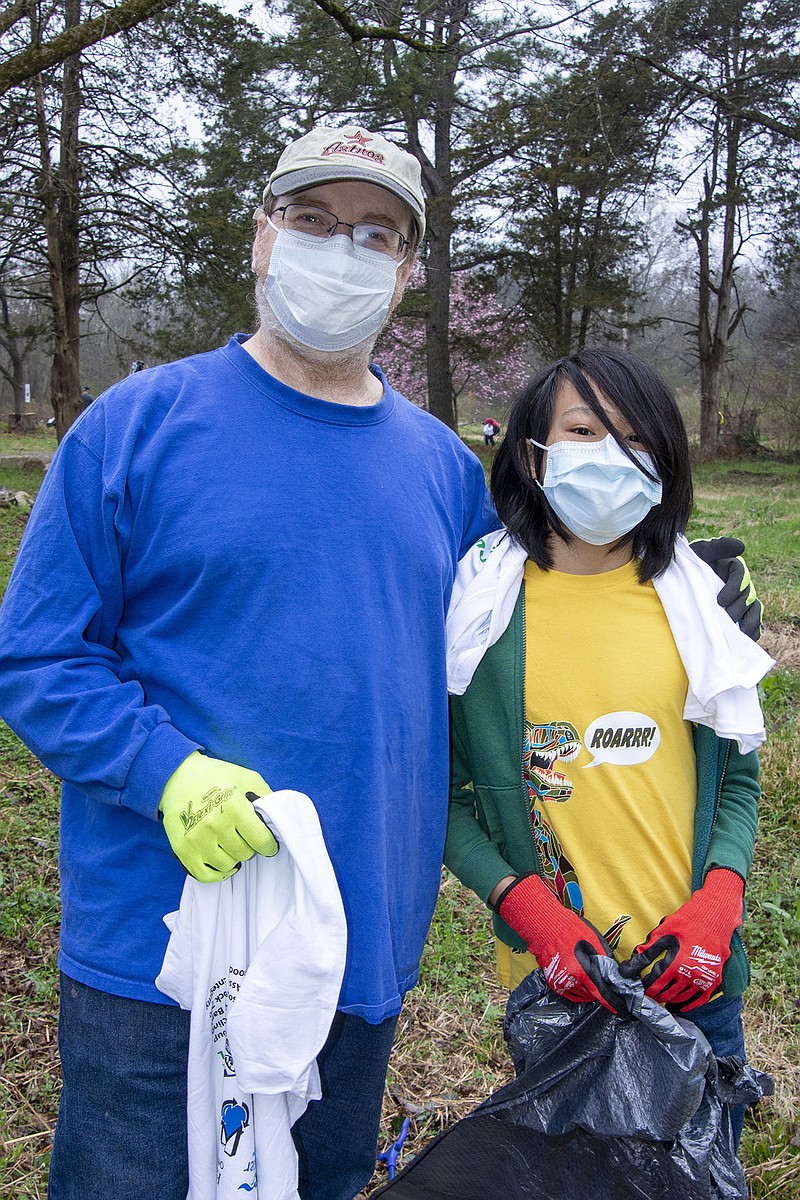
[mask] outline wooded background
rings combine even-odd
[[[263,1],[238,11],[202,0],[5,0],[0,19],[0,416],[55,416],[60,438],[81,410],[82,385],[96,395],[141,359],[148,365],[222,344],[233,331],[253,329],[252,217],[269,172],[286,141],[320,123],[380,129],[422,161],[430,230],[414,282],[376,356],[397,386],[448,424],[501,413],[520,383],[537,365],[587,344],[615,341],[647,357],[685,397],[701,457],[759,450],[795,453],[800,449],[800,0],[653,0],[531,4],[486,0]]]

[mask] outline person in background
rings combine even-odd
[[[94,401],[94,397],[88,387],[84,385],[81,392],[81,399],[85,408],[89,406]]]
[[[492,495],[506,529],[481,539],[460,566],[447,621],[452,733],[451,799],[445,863],[493,909],[500,981],[512,988],[538,963],[552,990],[569,999],[612,1005],[592,967],[594,957],[613,953],[632,975],[641,975],[647,994],[698,1024],[718,1056],[745,1055],[740,1008],[750,974],[739,931],[744,918],[744,888],[753,857],[759,791],[757,749],[766,736],[756,686],[773,661],[731,621],[717,603],[718,580],[684,538],[692,502],[689,448],[680,413],[663,381],[635,355],[610,349],[586,349],[543,370],[516,400],[492,470]],[[742,1111],[733,1115],[738,1137]]]
[[[484,421],[483,429],[484,445],[495,445],[495,437],[500,428],[499,424],[495,419],[490,417]]]
[[[155,987],[169,935],[162,917],[178,907],[187,870],[204,883],[225,879],[254,853],[272,855],[278,848],[247,797],[289,787],[313,798],[340,889],[348,923],[348,956],[337,1015],[319,1062],[323,1093],[294,1127],[303,1200],[350,1200],[372,1175],[387,1064],[402,997],[414,984],[439,885],[447,811],[448,735],[443,621],[458,560],[476,539],[497,525],[480,463],[451,430],[396,392],[370,357],[375,339],[402,295],[426,226],[420,164],[382,135],[354,126],[316,129],[286,146],[263,192],[252,249],[258,328],[215,351],[132,374],[97,399],[64,437],[36,502],[0,616],[0,712],[63,783],[60,857],[62,892],[60,1048],[64,1083],[50,1171],[50,1200],[186,1200],[186,1087],[189,1017]]]

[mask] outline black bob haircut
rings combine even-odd
[[[662,499],[632,531],[614,543],[615,548],[630,543],[642,583],[664,572],[673,558],[676,537],[685,531],[692,508],[692,488],[688,441],[684,423],[669,388],[647,364],[630,352],[609,348],[581,350],[546,367],[531,380],[514,401],[507,424],[506,436],[495,458],[491,473],[491,493],[501,520],[536,564],[544,569],[552,567],[551,537],[556,536],[567,542],[574,537],[552,509],[535,479],[543,477],[543,450],[529,445],[528,438],[546,445],[558,391],[563,384],[570,382],[629,458],[632,449],[612,425],[593,388],[614,405],[638,435],[654,461],[662,486]]]

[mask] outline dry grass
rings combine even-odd
[[[513,1069],[504,1045],[501,1028],[507,993],[496,981],[489,923],[484,905],[445,871],[433,935],[426,950],[420,985],[407,996],[394,1046],[384,1102],[382,1148],[386,1148],[398,1134],[406,1116],[411,1120],[402,1155],[405,1163],[430,1140],[472,1110],[491,1093],[513,1078]],[[386,1180],[385,1168],[379,1167],[370,1190]]]
[[[748,1056],[754,1065],[769,1072],[775,1081],[775,1095],[764,1100],[748,1116],[745,1174],[752,1194],[764,1200],[768,1197],[784,1200],[800,1196],[800,1126],[798,1122],[798,1102],[800,1098],[800,1067],[798,1057],[797,1009],[794,1022],[771,1004],[769,997],[756,987],[746,994],[744,1019]]]
[[[0,1194],[20,1200],[44,1200],[47,1165],[57,1110],[60,1075],[56,1043],[57,1004],[55,959],[58,936],[57,787],[49,773],[3,729],[0,744],[0,846],[3,874],[3,907],[0,916],[0,1038],[2,1042],[2,1068],[0,1072],[0,1104],[2,1108],[2,1140],[0,1144]]]
[[[783,622],[778,622],[765,626],[760,642],[769,655],[773,657],[780,668],[785,670],[800,671],[800,629],[794,624]]]

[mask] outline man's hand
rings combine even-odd
[[[241,864],[257,852],[269,857],[277,853],[278,845],[271,832],[255,810],[252,801],[271,792],[260,774],[227,762],[207,757],[196,750],[180,765],[167,782],[159,806],[166,833],[174,852],[188,872],[201,882],[219,881],[231,877]]]
[[[761,632],[762,606],[757,597],[748,567],[742,557],[745,547],[742,541],[735,538],[724,537],[705,540],[697,540],[690,543],[692,549],[703,561],[707,563],[724,582],[716,600],[746,635],[757,641]]]
[[[735,871],[717,867],[709,872],[703,885],[674,913],[664,918],[644,943],[638,946],[622,969],[625,975],[637,976],[654,961],[656,966],[642,980],[647,995],[673,1010],[687,1012],[708,1002],[721,985],[723,967],[730,954],[730,945],[734,932],[742,923],[744,881]]]
[[[518,877],[499,897],[495,907],[502,919],[523,938],[542,969],[550,989],[560,995],[575,1002],[596,1001],[612,1011],[617,1010],[602,994],[587,972],[593,957],[608,954],[608,948],[594,928],[575,913],[564,907],[540,877],[536,874]]]

